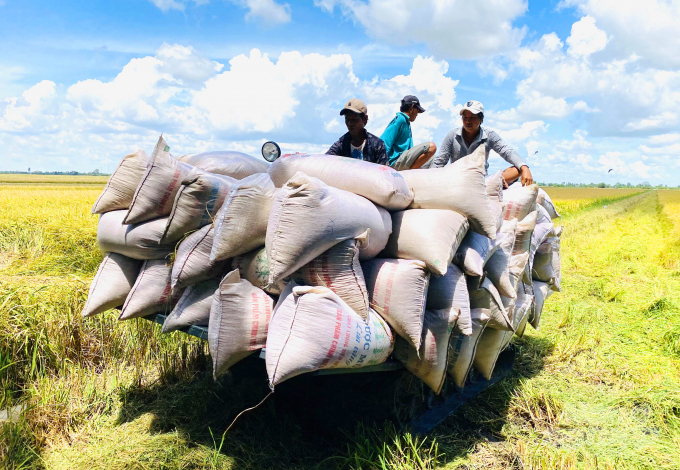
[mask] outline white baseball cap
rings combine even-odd
[[[460,112],[460,115],[462,115],[463,111],[467,110],[476,115],[477,114],[482,113],[484,112],[484,108],[482,104],[478,101],[471,100],[471,101],[466,102]]]

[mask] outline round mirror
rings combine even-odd
[[[267,141],[269,142],[264,143],[262,147],[261,153],[265,160],[269,162],[273,162],[280,157],[281,153],[280,147],[276,143],[272,141]]]

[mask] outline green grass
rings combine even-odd
[[[680,197],[677,193],[653,191],[616,200],[585,202],[563,219],[563,292],[552,296],[546,303],[541,330],[516,339],[517,357],[514,374],[466,405],[427,436],[415,437],[398,431],[388,423],[335,423],[336,414],[370,410],[372,400],[389,401],[385,379],[366,383],[337,401],[332,389],[314,381],[322,404],[299,397],[303,409],[282,409],[275,396],[241,418],[227,435],[222,434],[240,411],[259,402],[268,392],[260,360],[246,361],[218,382],[213,381],[205,344],[182,334],[161,335],[158,327],[142,319],[119,323],[111,313],[84,320],[79,316],[90,280],[101,257],[94,242],[96,219],[87,212],[98,190],[34,186],[30,188],[0,188],[0,342],[0,409],[21,404],[29,407],[17,423],[0,425],[0,469],[99,469],[452,469],[515,468],[519,469],[680,468],[680,251]],[[320,430],[307,422],[317,413],[325,421]]]

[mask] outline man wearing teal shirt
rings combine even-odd
[[[421,106],[417,97],[409,95],[402,98],[400,111],[387,127],[380,138],[385,142],[389,165],[397,170],[414,169],[419,168],[429,162],[436,152],[436,145],[431,142],[422,143],[414,146],[412,136],[410,123],[414,121],[419,113],[425,112],[425,109]]]

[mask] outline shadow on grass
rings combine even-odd
[[[318,376],[300,376],[277,386],[276,392],[257,409],[242,415],[223,440],[221,452],[236,459],[240,469],[299,468],[374,468],[400,435],[392,424],[395,390],[402,376],[410,373],[403,370],[390,372]],[[134,419],[149,412],[154,416],[151,432],[162,433],[177,430],[188,442],[218,449],[223,433],[239,412],[258,403],[269,393],[264,362],[254,354],[237,364],[217,382],[212,380],[211,373],[201,362],[194,379],[187,381],[173,381],[171,377],[149,387],[131,387],[122,391],[122,409],[118,418],[119,425]],[[426,436],[437,440],[440,449],[438,463],[443,464],[466,455],[477,442],[500,440],[499,434],[508,414],[510,401],[521,380],[536,374],[543,368],[543,359],[554,347],[547,339],[527,336],[517,340],[515,366],[511,375],[464,405]]]

